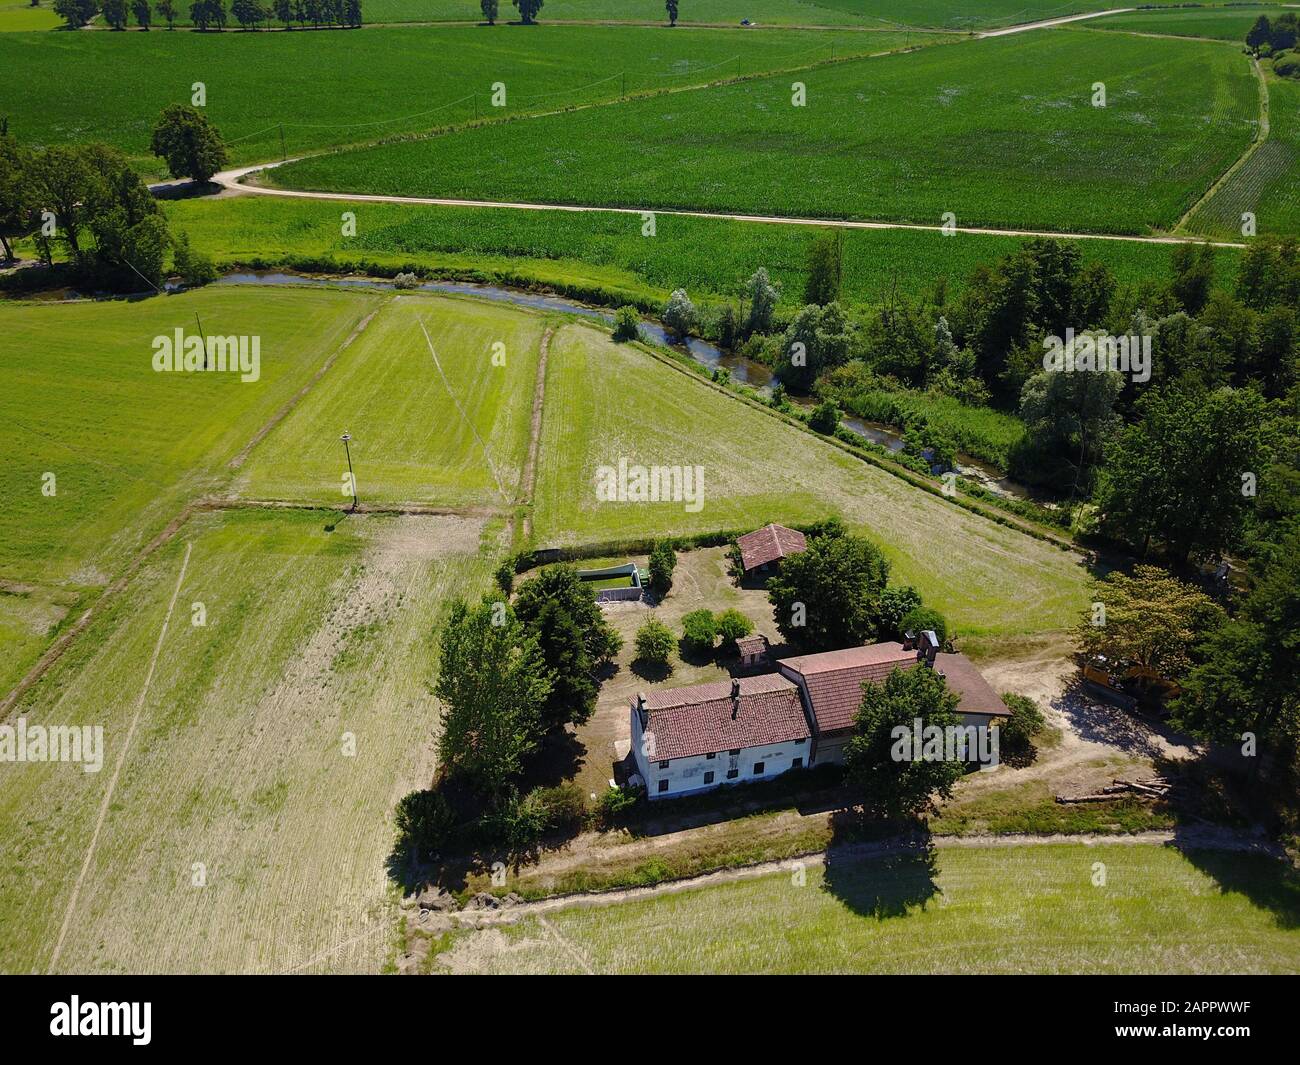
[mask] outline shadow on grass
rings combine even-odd
[[[877,850],[863,850],[862,845],[833,847],[826,854],[822,889],[843,903],[856,914],[882,919],[903,916],[916,907],[923,907],[938,894],[936,851],[928,833],[916,837],[888,844]]]
[[[1279,928],[1289,930],[1300,928],[1300,875],[1287,863],[1267,853],[1248,853],[1203,849],[1197,844],[1195,834],[1190,834],[1185,845],[1179,838],[1183,833],[1175,832],[1175,845],[1183,856],[1195,867],[1215,880],[1222,892],[1242,895],[1254,906],[1269,913]]]

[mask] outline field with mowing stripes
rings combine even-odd
[[[1285,878],[1281,863],[1262,857],[1177,851],[1158,846],[1063,846],[940,848],[932,863],[917,857],[840,861],[807,870],[806,884],[797,887],[788,873],[631,902],[560,910],[499,929],[463,934],[434,963],[434,971],[474,973],[1292,973],[1300,966],[1300,890]],[[1106,887],[1091,884],[1094,861],[1107,866]]]
[[[359,495],[365,502],[508,506],[515,500],[527,454],[538,356],[544,323],[538,315],[469,301],[402,295],[389,302],[323,380],[257,450],[235,484],[238,491],[253,498],[341,502],[346,461],[339,433],[348,430]]]
[[[392,954],[392,894],[385,870],[392,803],[432,774],[436,706],[427,687],[448,599],[486,588],[495,532],[460,518],[352,516],[336,525],[321,512],[244,512],[199,517],[151,561],[131,588],[17,708],[30,723],[103,724],[104,768],[96,774],[59,762],[6,766],[0,808],[0,971],[44,971],[49,965],[86,854],[95,843],[56,969],[79,972],[181,972],[377,971]],[[192,549],[151,683],[144,685],[189,543]],[[97,841],[93,830],[116,763],[126,757]],[[206,607],[206,625],[190,624],[195,601]],[[125,746],[138,705],[139,725]]]
[[[625,27],[615,32],[599,27],[547,26],[524,31],[467,27],[378,27],[357,32],[193,34],[160,32],[117,34],[94,32],[40,35],[0,34],[0,69],[24,71],[24,76],[6,87],[4,109],[24,142],[47,143],[101,139],[122,148],[142,171],[165,176],[161,162],[149,153],[150,132],[163,106],[189,101],[195,80],[206,86],[206,113],[230,143],[232,164],[249,163],[328,146],[363,142],[513,113],[535,112],[618,98],[624,87],[630,93],[708,82],[726,76],[805,65],[831,56],[863,55],[903,45],[904,35],[755,30],[751,35],[699,29],[674,35],[654,28]],[[495,109],[490,102],[496,81],[506,85],[506,106]]]
[[[832,65],[791,77],[781,76],[305,160],[271,172],[268,179],[288,187],[382,193],[901,220],[937,224],[951,211],[959,223],[1134,233],[1172,225],[1251,142],[1258,119],[1257,87],[1246,59],[1225,43],[1171,40],[1154,49],[1142,38],[1048,29],[1034,34],[934,47],[917,53]],[[1092,106],[1093,84],[1106,83],[1107,107]],[[806,85],[806,106],[792,106],[794,81]]]
[[[1076,556],[959,509],[770,416],[712,389],[708,384],[584,326],[568,326],[552,338],[547,367],[547,394],[536,500],[535,532],[540,545],[583,543],[720,529],[749,529],[770,521],[807,523],[839,512],[848,523],[872,536],[892,563],[896,580],[913,585],[965,634],[1005,634],[1066,628],[1082,606],[1086,576]],[[697,513],[686,512],[683,503],[600,502],[596,495],[596,469],[601,466],[617,467],[623,457],[630,464],[704,467],[704,505]]]
[[[1189,8],[1185,9],[1132,11],[1088,21],[1084,24],[1089,29],[1208,38],[1242,44],[1248,31],[1261,14],[1273,19],[1282,9],[1254,6],[1242,6],[1233,8]]]

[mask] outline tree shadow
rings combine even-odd
[[[1267,912],[1279,929],[1294,930],[1300,927],[1300,873],[1261,843],[1258,851],[1207,849],[1195,829],[1184,828],[1176,831],[1174,845],[1191,864],[1214,879],[1222,893],[1242,895],[1254,906]]]
[[[637,659],[630,666],[631,672],[638,677],[650,683],[659,683],[670,677],[674,671],[671,663],[655,663]]]
[[[822,889],[838,899],[856,914],[882,919],[904,916],[916,907],[924,908],[930,900],[941,894],[937,881],[936,850],[928,833],[877,845],[859,844],[829,848],[826,855]]]

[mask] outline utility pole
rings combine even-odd
[[[347,458],[350,486],[352,490],[352,496],[353,500],[352,511],[356,510],[358,504],[355,478],[350,457],[350,448],[349,443],[351,438],[349,433],[345,430],[340,439],[345,445],[345,453]]]
[[[199,316],[196,312],[196,323],[198,327],[203,345],[204,359],[203,366],[204,370],[208,370],[208,349],[204,333]]]
[[[282,163],[287,159],[287,154],[285,148],[285,144],[283,127],[283,123],[279,123],[279,132],[282,154]]]

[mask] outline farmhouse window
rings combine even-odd
[[[793,757],[791,768],[796,769],[803,767],[803,761],[802,757]]]
[[[805,738],[800,738],[796,738],[794,742],[796,746],[797,745],[803,745],[805,742]]]
[[[734,779],[738,777],[738,769],[732,768],[727,771],[727,779]]]
[[[729,751],[729,755],[734,756],[738,756],[740,753],[740,749],[732,749]]]
[[[706,759],[711,760],[716,758],[716,752],[710,752],[706,754]]]
[[[704,772],[703,783],[707,785],[714,783],[714,774],[712,771]]]
[[[659,769],[667,769],[669,766],[669,760],[661,760],[659,763]]]
[[[765,767],[765,762],[756,762],[753,769],[754,775],[759,776],[763,775]]]
[[[668,791],[669,780],[663,779],[658,782],[658,790],[660,793]]]

